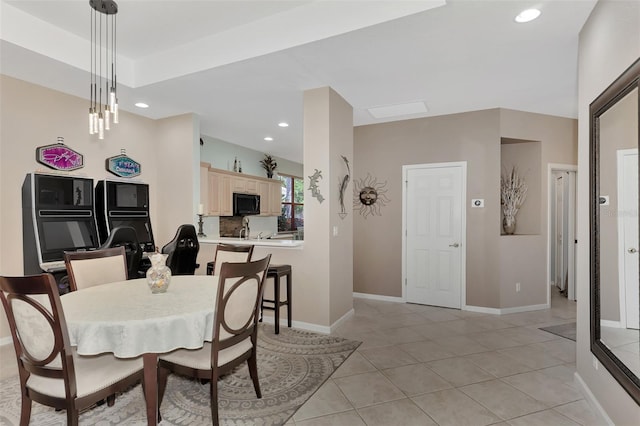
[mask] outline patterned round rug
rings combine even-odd
[[[225,425],[282,425],[297,411],[361,343],[350,340],[282,327],[278,336],[274,334],[273,326],[261,325],[258,333],[259,339],[257,356],[259,379],[263,397],[257,400],[246,363],[218,382],[219,394],[218,400],[220,421]],[[211,418],[209,384],[171,374],[161,407],[162,425],[211,425]],[[141,385],[137,386],[118,396],[113,407],[101,405],[80,414],[80,425],[146,425],[145,405]],[[19,383],[17,377],[0,381],[0,425],[19,425],[20,401]],[[66,424],[66,414],[33,402],[31,425],[45,426]]]

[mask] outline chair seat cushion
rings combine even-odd
[[[206,341],[202,348],[193,350],[185,349],[179,349],[166,354],[160,355],[159,359],[175,364],[200,370],[211,370],[211,352],[212,344]],[[233,360],[252,348],[251,340],[248,338],[229,348],[219,351],[218,366],[222,366]]]
[[[80,398],[110,386],[115,383],[143,369],[143,364],[142,357],[127,359],[116,358],[111,353],[92,356],[81,356],[76,353],[76,349],[73,347],[73,358],[75,371],[77,392],[77,397]],[[62,379],[55,379],[47,378],[31,375],[27,381],[27,387],[43,394],[61,398],[65,398],[65,394],[64,383]]]

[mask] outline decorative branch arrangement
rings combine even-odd
[[[516,216],[520,208],[525,201],[528,187],[523,177],[519,175],[517,168],[513,166],[510,172],[502,175],[500,183],[501,195],[501,204],[503,215],[503,226],[506,234],[512,234],[515,232]]]
[[[260,162],[261,166],[264,168],[267,173],[267,178],[272,178],[273,174],[277,167],[277,163],[273,157],[271,155],[265,154],[263,159]]]
[[[341,210],[339,213],[340,219],[344,219],[347,215],[344,202],[344,194],[347,186],[350,180],[350,168],[349,161],[346,157],[341,155],[341,156],[346,166],[347,170],[347,174],[340,180],[339,187],[339,201],[341,206]]]

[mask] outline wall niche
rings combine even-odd
[[[514,235],[539,235],[541,226],[541,141],[536,141],[501,137],[501,176],[508,176],[514,168],[527,185],[526,197],[516,215],[516,225]],[[500,227],[501,235],[507,235],[503,226],[504,213],[501,207]]]

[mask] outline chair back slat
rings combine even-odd
[[[217,244],[214,259],[214,275],[220,275],[221,265],[226,262],[234,263],[245,262],[249,262],[251,259],[254,247],[253,245],[241,245]]]
[[[214,338],[214,349],[212,353],[232,346],[255,334],[258,320],[259,305],[262,295],[266,273],[271,255],[267,255],[264,259],[252,262],[231,263],[227,262],[222,263],[219,281],[218,296],[215,315]]]
[[[74,291],[83,289],[112,282],[123,281],[128,279],[127,263],[125,251],[124,247],[119,247],[81,252],[65,252],[64,256],[70,285],[70,290]]]

